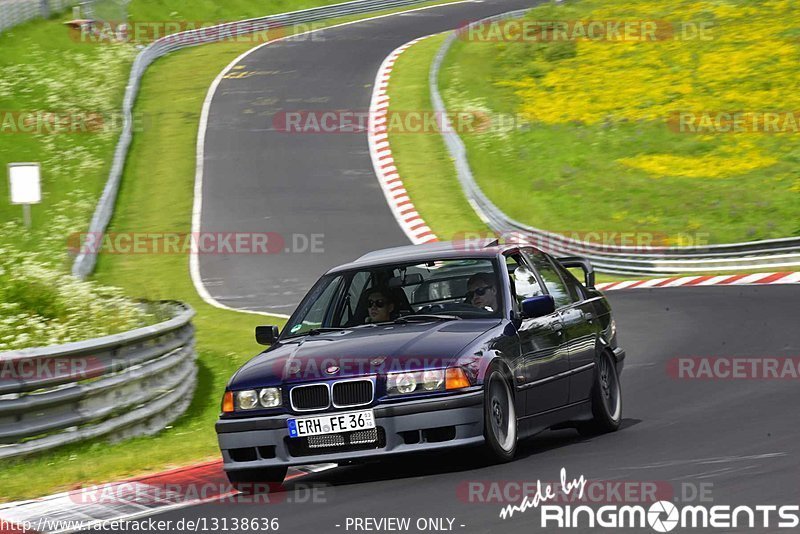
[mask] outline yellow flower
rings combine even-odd
[[[546,124],[611,124],[622,121],[664,123],[680,111],[707,112],[765,111],[798,112],[800,108],[800,93],[797,89],[800,51],[800,12],[794,0],[766,0],[753,4],[721,0],[710,1],[678,0],[669,3],[633,0],[596,7],[587,18],[595,20],[665,20],[673,24],[674,38],[645,42],[614,42],[583,40],[575,42],[575,55],[549,62],[549,69],[540,76],[504,81],[503,85],[512,86],[520,100],[520,113],[529,120]],[[796,144],[797,134],[788,133],[770,134],[757,133],[717,134],[696,137],[712,148],[703,152],[680,153],[680,143],[675,143],[675,150],[659,154],[643,154],[619,160],[623,165],[643,170],[654,176],[670,176],[722,178],[744,173],[774,164],[778,160],[758,146],[758,139],[767,135],[783,135],[787,145]],[[680,28],[699,29],[694,38],[682,40]]]

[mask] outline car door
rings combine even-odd
[[[548,291],[554,298],[558,315],[563,325],[563,341],[567,347],[570,374],[569,381],[569,404],[584,400],[590,396],[594,373],[596,336],[597,332],[592,305],[585,302],[583,292],[573,284],[568,284],[565,276],[570,274],[557,264],[547,255],[534,249],[525,249],[524,254],[534,265]]]
[[[597,341],[602,329],[601,322],[594,304],[587,297],[586,290],[574,276],[554,259],[550,258],[556,270],[562,278],[573,301],[573,305],[565,309],[560,316],[564,322],[569,348],[570,367],[572,372],[570,379],[570,403],[589,399],[594,380]]]
[[[549,411],[564,406],[568,401],[568,375],[569,366],[567,349],[563,342],[563,328],[558,313],[542,317],[519,320],[518,333],[522,358],[521,380],[525,406],[525,412],[527,416]],[[507,265],[514,297],[515,312],[519,317],[520,303],[526,298],[545,294],[540,281],[535,275],[529,263],[525,262],[521,255],[513,253],[507,256]]]

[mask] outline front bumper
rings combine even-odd
[[[430,400],[419,400],[387,405],[378,405],[373,408],[380,438],[377,443],[359,445],[357,450],[347,447],[313,449],[306,446],[305,438],[289,438],[287,420],[299,416],[286,414],[275,416],[238,419],[220,419],[216,425],[219,445],[223,456],[224,469],[228,471],[257,468],[331,462],[378,457],[388,455],[478,444],[483,442],[483,390]]]

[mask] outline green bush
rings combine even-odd
[[[15,350],[30,347],[64,343],[122,332],[156,322],[160,317],[124,296],[122,291],[92,282],[81,281],[64,272],[36,259],[36,256],[6,247],[0,249],[0,351]]]

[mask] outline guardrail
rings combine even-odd
[[[155,60],[172,52],[190,47],[216,42],[248,34],[340,17],[378,11],[425,2],[431,0],[359,0],[349,2],[222,24],[207,28],[176,33],[156,40],[139,53],[133,64],[123,103],[123,129],[116,148],[110,174],[90,224],[88,235],[98,236],[104,233],[111,219],[125,163],[132,138],[132,112],[142,78],[147,69]],[[97,251],[92,247],[83,245],[73,264],[72,274],[80,278],[86,278],[95,268]]]
[[[191,322],[194,312],[189,306],[175,302],[163,303],[173,317],[162,323],[92,340],[53,346],[0,353],[0,459],[28,454],[96,437],[124,438],[136,435],[151,434],[162,429],[185,411],[191,401],[197,374],[194,332]]]
[[[15,26],[36,18],[48,18],[51,14],[60,12],[68,8],[85,2],[85,0],[0,0],[0,33]]]
[[[462,28],[449,35],[438,51],[429,71],[429,84],[433,106],[437,116],[443,117],[442,135],[449,152],[454,161],[460,185],[475,211],[492,230],[508,238],[531,243],[548,252],[558,255],[579,255],[589,258],[598,271],[615,274],[636,275],[653,275],[740,270],[789,268],[800,266],[800,237],[795,237],[739,243],[685,247],[645,246],[617,246],[577,240],[530,226],[510,218],[504,213],[486,196],[477,183],[470,168],[464,143],[448,122],[444,102],[438,88],[438,78],[443,60]],[[469,28],[489,22],[522,16],[529,10],[525,9],[510,12],[473,22]]]

